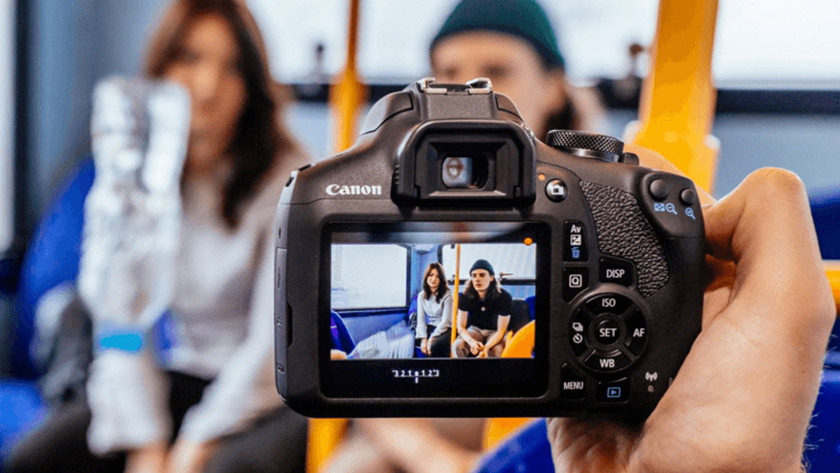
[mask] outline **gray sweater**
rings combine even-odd
[[[133,448],[168,439],[171,429],[167,408],[164,369],[212,380],[199,403],[188,411],[178,435],[192,441],[205,441],[244,430],[256,419],[283,404],[274,385],[273,294],[273,220],[279,195],[290,172],[309,161],[302,155],[284,156],[282,163],[243,209],[239,225],[231,231],[220,217],[218,189],[209,183],[187,184],[184,190],[184,213],[173,304],[174,344],[163,359],[156,359],[149,349],[137,355],[119,354],[94,361],[88,386],[92,417],[88,438],[92,451],[99,453]]]
[[[420,339],[425,338],[431,338],[441,335],[445,330],[451,326],[453,303],[452,291],[448,291],[438,302],[436,296],[432,295],[429,299],[426,299],[422,290],[417,296],[417,327],[416,338]],[[427,337],[427,325],[431,325],[435,326],[435,330],[431,335]]]

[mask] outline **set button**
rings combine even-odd
[[[600,320],[595,329],[595,340],[602,345],[611,345],[619,339],[620,331],[620,327],[619,322],[613,319],[608,318]]]

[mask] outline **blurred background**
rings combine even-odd
[[[9,248],[16,236],[24,239],[63,178],[90,151],[89,122],[92,88],[96,81],[111,74],[137,74],[146,39],[166,4],[165,0],[40,0],[35,2],[0,0],[0,217],[0,250]],[[833,0],[812,0],[802,5],[782,0],[751,2],[720,0],[713,69],[719,92],[713,134],[722,141],[715,191],[720,197],[736,186],[751,170],[763,166],[780,166],[799,173],[811,193],[840,184],[840,160],[832,159],[840,145],[840,29],[836,28],[840,3]],[[248,0],[266,38],[274,79],[293,85],[299,99],[286,117],[294,133],[318,159],[330,155],[326,84],[344,65],[348,8],[346,0]],[[569,75],[578,85],[601,84],[608,110],[604,131],[621,137],[625,124],[636,118],[637,90],[610,89],[610,82],[647,72],[644,53],[632,63],[628,50],[634,42],[646,47],[654,35],[658,1],[566,0],[544,3],[553,20],[569,67]],[[455,2],[451,0],[412,2],[365,0],[361,6],[358,63],[361,79],[371,86],[372,100],[429,73],[428,47],[433,35]]]
[[[168,0],[0,0],[0,297],[0,377],[9,374],[8,352],[12,312],[9,300],[14,291],[22,255],[36,225],[70,171],[90,154],[91,95],[96,82],[110,75],[138,75],[148,39]],[[712,134],[721,141],[714,191],[721,198],[757,167],[776,166],[789,169],[800,175],[812,197],[834,193],[840,188],[840,36],[840,1],[811,0],[807,2],[719,0],[712,70],[718,92]],[[334,125],[328,106],[328,87],[345,65],[349,3],[345,0],[247,0],[267,42],[271,71],[276,82],[288,84],[296,99],[285,117],[292,132],[317,160],[332,155]],[[622,137],[627,124],[638,118],[639,80],[647,74],[648,61],[645,51],[655,33],[658,5],[657,0],[555,0],[542,2],[554,24],[573,84],[599,90],[607,112],[598,131]],[[369,88],[368,103],[429,74],[429,43],[457,0],[394,1],[390,0],[361,0],[357,64],[360,78]]]

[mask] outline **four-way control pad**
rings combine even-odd
[[[574,354],[584,365],[593,370],[601,372],[614,372],[628,367],[639,357],[644,349],[647,336],[645,317],[641,309],[629,298],[623,295],[612,293],[594,295],[586,300],[574,312],[569,330],[572,349]]]

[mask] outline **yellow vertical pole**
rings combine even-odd
[[[837,313],[840,314],[840,261],[832,260],[826,260],[824,263],[827,277],[831,286],[835,301]]]
[[[452,356],[451,348],[454,344],[457,337],[458,323],[459,284],[460,264],[460,251],[461,249],[460,244],[456,244],[456,261],[454,281],[453,307],[452,322],[450,346],[450,359]]]
[[[365,100],[365,89],[359,78],[356,68],[356,53],[357,49],[360,0],[351,0],[348,22],[348,35],[345,66],[338,79],[330,89],[330,110],[334,127],[334,135],[333,148],[336,153],[347,149],[354,141],[358,112]],[[306,469],[307,473],[317,473],[323,470],[336,447],[340,444],[347,426],[347,419],[313,419],[309,423]]]
[[[360,80],[357,72],[356,59],[357,53],[360,0],[350,0],[350,13],[348,23],[348,34],[345,67],[330,90],[330,107],[335,129],[333,147],[335,152],[340,152],[350,147],[356,135],[358,113],[366,99],[366,89]]]
[[[644,82],[639,109],[639,121],[628,127],[625,140],[661,153],[701,187],[711,193],[713,186],[720,142],[711,134],[716,98],[711,69],[711,65],[718,5],[718,0],[660,0],[656,35],[650,51],[651,69]]]

